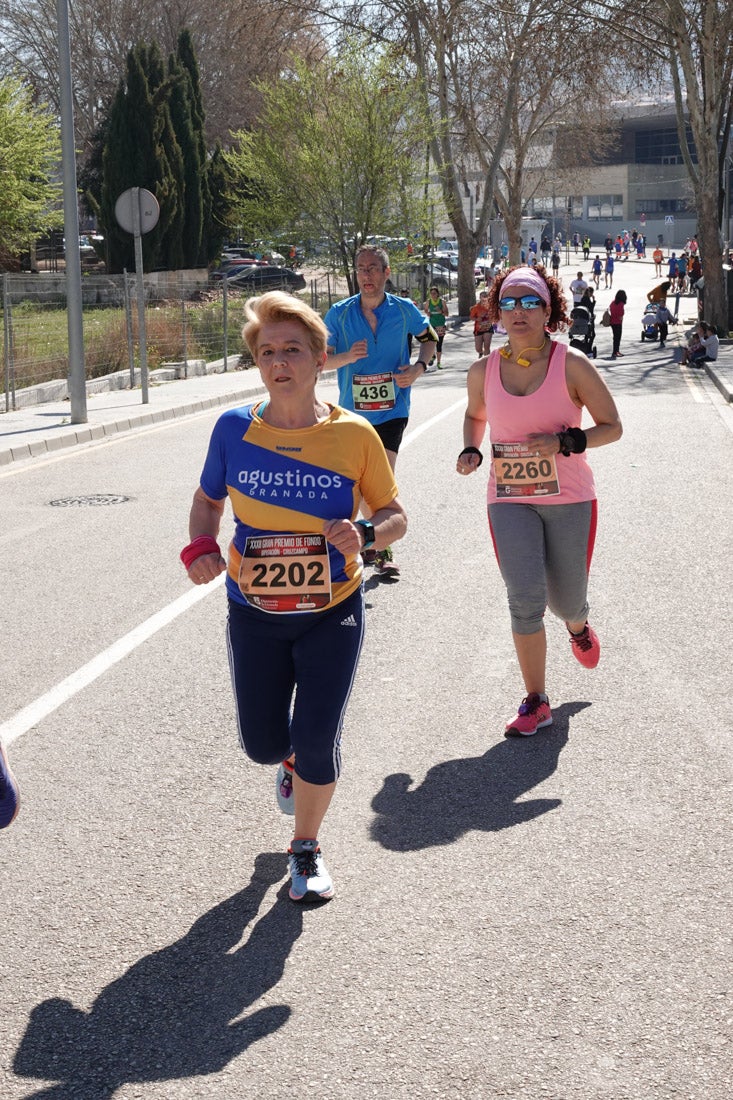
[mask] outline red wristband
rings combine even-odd
[[[217,553],[221,557],[220,547],[215,538],[206,535],[201,535],[191,541],[180,553],[180,558],[188,572],[193,564],[200,556]]]

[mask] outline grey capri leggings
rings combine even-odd
[[[533,634],[542,629],[544,613],[547,607],[564,622],[584,622],[588,615],[587,582],[595,538],[598,502],[594,501],[553,505],[502,502],[489,504],[489,523],[498,564],[506,586],[513,633],[524,635]]]

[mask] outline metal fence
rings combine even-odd
[[[153,370],[173,363],[185,377],[191,361],[218,362],[222,370],[233,370],[251,363],[242,346],[243,300],[249,294],[228,285],[226,279],[202,281],[186,285],[172,272],[145,278],[145,326],[148,369]],[[2,275],[3,386],[4,396],[0,412],[57,398],[65,388],[69,365],[66,275],[45,273],[34,275]],[[88,381],[114,375],[119,386],[133,386],[139,358],[137,303],[134,274],[111,276],[86,274],[82,280],[85,374]],[[322,314],[346,292],[343,282],[327,272],[310,279],[300,295]]]

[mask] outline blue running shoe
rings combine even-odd
[[[10,768],[5,748],[0,740],[0,828],[5,828],[11,825],[18,813],[20,802],[19,788]]]
[[[282,813],[291,816],[295,814],[293,783],[293,766],[290,761],[285,760],[279,765],[276,777],[276,796],[278,805]]]
[[[324,862],[320,848],[316,839],[301,839],[293,841],[289,850],[289,868],[291,877],[290,898],[295,901],[312,900],[327,900],[333,897],[334,893],[333,883]]]

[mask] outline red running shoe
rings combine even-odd
[[[600,645],[598,637],[587,622],[581,634],[570,633],[570,642],[573,654],[584,667],[591,669],[598,665],[600,657]]]
[[[518,715],[506,725],[505,737],[532,736],[541,728],[551,725],[553,721],[548,700],[542,698],[538,693],[530,693],[522,702],[518,709]]]

